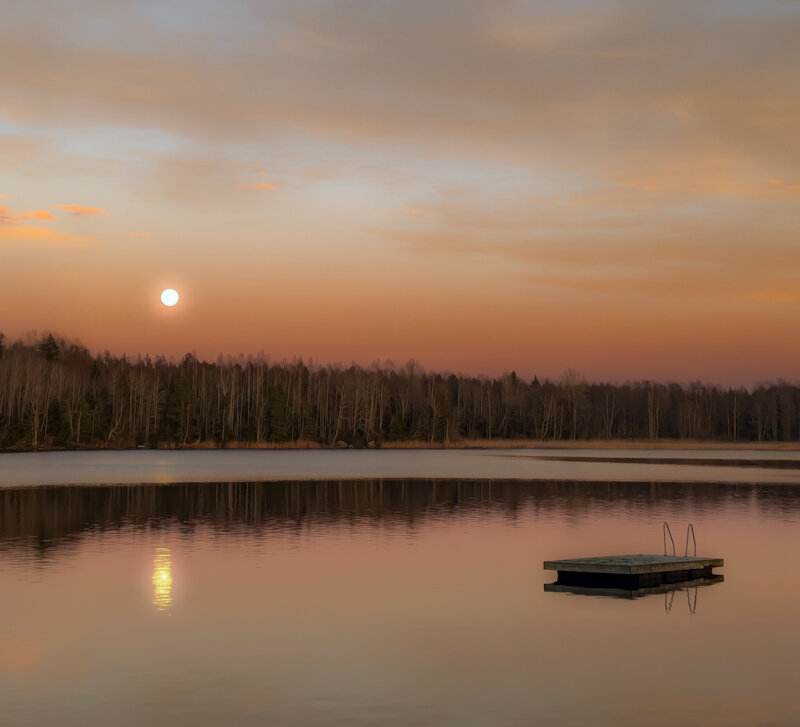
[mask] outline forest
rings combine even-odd
[[[589,382],[571,369],[557,380],[520,378],[513,372],[498,378],[470,377],[427,371],[413,360],[400,367],[390,364],[363,366],[322,365],[301,360],[273,363],[266,356],[230,357],[207,363],[188,353],[180,361],[90,353],[84,346],[50,334],[40,339],[8,340],[0,333],[0,450],[93,448],[284,446],[363,447],[431,445],[448,446],[494,440],[607,440],[618,439],[786,442],[800,440],[800,387],[783,381],[750,388],[725,388],[693,381],[687,384],[637,381],[620,384]]]

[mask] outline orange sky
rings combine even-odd
[[[558,376],[569,366],[591,379],[651,378],[749,384],[779,378],[796,380],[800,291],[800,87],[800,7],[778,2],[506,2],[306,3],[120,2],[79,1],[67,15],[55,0],[6,8],[0,34],[0,92],[0,331],[11,337],[52,329],[97,351],[208,356],[265,351],[274,359],[300,357],[347,363],[416,359],[429,368],[470,373]],[[170,286],[183,296],[174,310],[163,309],[158,294]]]

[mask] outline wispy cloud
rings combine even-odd
[[[52,222],[57,220],[51,213],[45,210],[32,210],[20,212],[14,211],[0,203],[0,243],[16,243],[28,246],[42,246],[46,245],[61,246],[85,246],[94,240],[89,237],[76,235],[56,229],[38,227],[24,224],[25,221]]]
[[[50,212],[43,210],[35,210],[20,212],[14,212],[4,205],[0,203],[0,225],[9,225],[16,224],[21,220],[52,221],[56,221],[56,219]]]
[[[786,184],[781,180],[775,179],[770,180],[770,184],[774,185],[785,186],[786,189],[791,190],[800,190],[800,184]]]
[[[85,247],[93,241],[92,237],[79,236],[57,230],[19,225],[0,227],[0,243],[17,243],[29,246],[70,246]]]
[[[49,212],[45,210],[33,210],[20,213],[19,219],[25,220],[48,221],[56,221],[57,219]]]
[[[242,188],[264,190],[276,190],[277,186],[273,184],[264,182],[259,182],[257,183],[238,183],[236,187]]]
[[[411,207],[408,207],[402,210],[403,216],[410,217],[420,216],[424,214],[424,211],[420,209]]]
[[[105,210],[99,207],[95,207],[76,205],[58,205],[56,208],[69,212],[75,216],[80,217],[87,217],[102,216],[106,214]]]
[[[800,301],[800,288],[798,288],[797,282],[791,283],[783,283],[779,282],[768,286],[751,293],[748,297],[753,300],[766,303],[780,303],[784,304],[791,303],[796,303]]]
[[[140,232],[132,232],[134,233],[130,233],[132,238],[133,237],[138,238],[148,239],[152,236],[148,233]]]

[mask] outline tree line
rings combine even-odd
[[[512,372],[499,378],[470,377],[426,371],[419,364],[356,366],[323,365],[300,361],[273,363],[263,356],[220,357],[216,362],[202,361],[189,353],[179,361],[158,358],[92,355],[84,346],[50,335],[40,340],[7,340],[0,333],[0,449],[165,446],[223,446],[301,443],[323,446],[378,446],[391,443],[457,444],[466,440],[689,439],[736,441],[798,441],[800,437],[800,387],[784,382],[729,389],[697,382],[686,384],[639,381],[617,384],[588,382],[571,369],[557,380],[524,380]]]

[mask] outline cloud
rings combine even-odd
[[[56,221],[56,219],[50,212],[43,210],[34,210],[21,213],[20,214],[18,219],[44,221]]]
[[[131,232],[131,237],[139,238],[148,239],[151,237],[149,233],[139,232],[133,232],[132,234]]]
[[[109,43],[97,43],[54,14],[15,7],[0,39],[4,62],[20,70],[0,81],[21,120],[47,119],[56,107],[69,122],[136,125],[177,131],[193,138],[257,139],[299,130],[325,136],[507,144],[528,155],[545,151],[536,141],[557,135],[556,156],[569,151],[570,163],[587,152],[607,158],[640,154],[643,130],[675,150],[714,140],[732,154],[774,152],[794,125],[798,104],[793,89],[799,9],[762,8],[762,2],[719,3],[712,14],[701,4],[622,1],[597,5],[498,2],[491,7],[473,2],[460,3],[458,15],[423,0],[392,4],[306,2],[279,7],[240,3],[227,18],[204,22],[186,11],[184,23],[177,18],[192,4],[175,0],[176,22],[159,28],[128,2],[108,10]],[[30,38],[39,36],[49,53],[37,54]],[[76,88],[71,79],[90,75],[95,82]],[[129,40],[139,30],[148,42],[141,48]],[[76,0],[76,6],[90,13],[95,2]],[[492,150],[472,146],[472,154]],[[35,5],[53,8],[50,0]]]
[[[28,246],[71,246],[84,247],[92,242],[92,238],[84,236],[78,236],[58,230],[17,225],[0,228],[0,243],[20,243]]]
[[[419,216],[424,214],[424,211],[417,208],[409,207],[402,210],[403,216],[410,217]]]
[[[21,220],[52,221],[56,221],[56,219],[50,212],[43,210],[34,210],[22,212],[13,212],[6,206],[0,203],[0,225],[15,225]]]
[[[86,217],[101,216],[106,214],[104,209],[97,207],[91,207],[76,205],[58,205],[57,208],[71,213],[75,216],[82,217]]]
[[[241,183],[237,184],[237,187],[242,188],[254,189],[265,190],[275,190],[277,189],[276,185],[269,183],[263,182],[258,183]]]
[[[790,185],[785,185],[787,189],[792,190],[796,190],[800,189],[800,184],[788,184]],[[770,180],[770,184],[783,186],[784,182],[780,180],[775,179]]]
[[[795,303],[800,302],[800,288],[795,280],[794,285],[778,284],[763,288],[751,293],[748,297],[753,300],[768,303]]]
[[[177,136],[191,145],[207,143],[219,149],[255,143],[269,151],[290,139],[305,142],[310,156],[323,147],[345,150],[348,145],[415,158],[418,163],[442,157],[580,175],[588,184],[640,184],[653,192],[684,188],[721,196],[748,197],[770,177],[788,178],[798,171],[800,96],[795,93],[800,7],[751,1],[716,3],[710,13],[702,3],[617,0],[611,3],[492,3],[463,2],[455,15],[440,4],[414,0],[401,4],[331,3],[321,0],[265,6],[238,2],[228,15],[199,18],[188,0],[174,0],[174,21],[160,25],[131,3],[115,3],[106,12],[107,43],[54,12],[55,0],[42,0],[32,8],[17,2],[0,31],[0,63],[17,71],[0,77],[0,91],[19,126],[51,123],[55,109],[69,128],[141,127]],[[76,0],[76,17],[91,17],[97,0]],[[94,82],[76,87],[73,79],[88,77]]]
[[[510,270],[518,279],[594,295],[619,297],[632,294],[649,298],[654,306],[672,305],[683,296],[752,299],[755,291],[771,290],[784,283],[787,290],[800,289],[800,251],[796,244],[796,232],[800,223],[800,210],[786,209],[785,200],[770,195],[745,202],[700,197],[675,191],[652,193],[642,189],[611,186],[603,190],[568,191],[545,194],[488,190],[481,186],[443,193],[426,203],[426,215],[414,229],[392,224],[361,228],[365,234],[405,252],[471,267],[491,258],[493,267]],[[788,293],[781,289],[782,300],[788,300]]]

